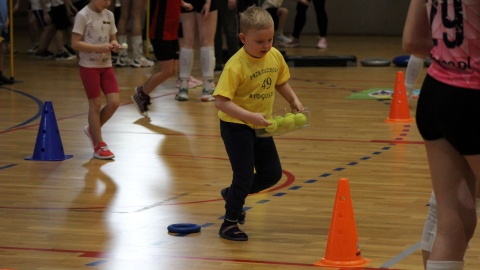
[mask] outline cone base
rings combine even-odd
[[[319,266],[324,266],[333,267],[331,266],[338,267],[344,267],[348,268],[351,267],[353,268],[362,267],[369,263],[372,260],[362,258],[354,261],[337,261],[329,260],[324,258],[313,264]]]
[[[413,118],[401,119],[396,119],[388,118],[384,121],[387,122],[391,123],[398,122],[414,122]]]
[[[28,156],[23,159],[27,160],[44,161],[61,161],[72,158],[74,156],[72,155],[65,155],[64,157],[50,158],[35,158],[32,156]]]

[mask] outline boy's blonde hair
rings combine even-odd
[[[244,11],[240,15],[240,21],[239,25],[240,29],[240,32],[245,33],[251,30],[263,30],[268,28],[273,27],[274,23],[272,18],[270,14],[263,8],[255,6],[251,6]]]

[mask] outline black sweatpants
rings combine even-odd
[[[228,194],[225,207],[226,211],[225,218],[232,221],[237,220],[243,209],[246,197],[250,194],[256,193],[269,188],[278,183],[282,176],[282,170],[280,161],[274,141],[272,137],[264,138],[256,137],[254,129],[246,125],[220,121],[220,128],[221,134],[231,165],[233,173],[232,182]]]

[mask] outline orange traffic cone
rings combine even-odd
[[[413,122],[413,120],[410,116],[409,108],[404,80],[404,74],[402,71],[398,71],[397,74],[392,101],[391,104],[389,117],[384,121],[389,122]]]
[[[367,264],[370,260],[362,258],[359,243],[356,227],[348,180],[345,178],[341,178],[338,182],[336,197],[330,226],[330,230],[327,243],[325,257],[314,264],[320,266],[339,267],[361,267]]]

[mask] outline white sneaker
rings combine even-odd
[[[139,57],[137,57],[133,58],[132,62],[130,64],[131,66],[136,67],[152,67],[154,64],[154,62],[150,60],[149,60],[143,56]]]
[[[203,89],[202,94],[201,101],[205,102],[214,101],[215,101],[215,97],[213,97],[213,95],[214,89],[210,90]]]
[[[179,91],[175,97],[175,100],[180,101],[188,101],[189,97],[188,99],[188,89],[182,89],[184,88],[180,89],[179,90]]]
[[[114,66],[120,67],[124,67],[128,65],[130,65],[131,61],[131,60],[128,56],[124,56],[118,55],[116,60],[114,64],[116,65]]]
[[[319,37],[319,40],[317,44],[317,48],[324,49],[326,49],[328,45],[327,41],[325,37]]]
[[[282,34],[278,34],[280,35],[276,35],[275,38],[277,42],[286,43],[291,42],[292,40],[292,39],[287,37]]]

